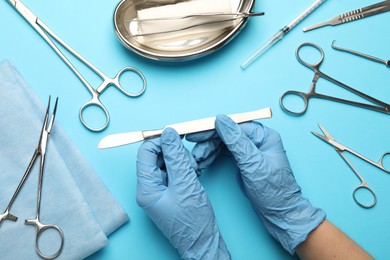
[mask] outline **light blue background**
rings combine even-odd
[[[25,4],[65,41],[106,74],[113,76],[124,66],[134,66],[145,74],[148,84],[147,91],[140,98],[127,98],[112,88],[102,95],[102,100],[111,114],[111,125],[102,133],[92,133],[84,128],[78,118],[79,107],[91,97],[81,83],[41,38],[6,1],[0,1],[0,59],[9,59],[44,101],[48,95],[59,96],[60,101],[57,119],[131,217],[131,222],[110,236],[110,245],[94,255],[89,259],[179,259],[177,253],[135,202],[136,186],[135,161],[139,144],[99,151],[96,147],[101,138],[112,133],[160,128],[164,125],[211,116],[249,111],[269,106],[273,109],[273,118],[262,122],[280,132],[297,180],[303,189],[303,193],[314,205],[325,209],[328,218],[376,258],[385,259],[389,257],[390,223],[390,176],[379,170],[349,156],[358,170],[377,193],[378,203],[374,208],[367,210],[355,205],[351,195],[358,182],[352,172],[332,148],[313,136],[310,131],[319,131],[317,123],[323,124],[336,139],[368,157],[376,160],[385,151],[390,150],[390,119],[388,115],[322,100],[312,100],[307,113],[300,117],[292,117],[279,108],[279,96],[289,89],[308,91],[314,73],[300,64],[295,57],[295,48],[306,40],[323,46],[325,56],[322,71],[351,86],[388,103],[390,102],[390,70],[382,65],[330,49],[331,40],[337,40],[338,44],[383,58],[390,59],[390,12],[336,27],[327,27],[303,34],[302,28],[328,19],[345,12],[375,3],[373,0],[350,1],[327,1],[247,70],[242,71],[238,65],[262,43],[311,4],[312,0],[293,1],[279,0],[256,1],[255,11],[266,11],[265,17],[253,18],[236,38],[218,52],[195,61],[175,64],[152,61],[141,57],[124,48],[117,39],[113,27],[113,11],[118,1],[68,0],[36,1],[26,0]],[[236,168],[228,158],[222,158],[200,178],[212,202],[220,228],[233,259],[288,259],[289,255],[270,237],[236,184]],[[355,97],[321,79],[317,91],[347,98]],[[93,84],[96,78],[88,76]]]

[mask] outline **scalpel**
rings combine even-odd
[[[169,127],[174,129],[181,135],[205,131],[215,129],[215,116],[207,118],[181,123],[169,125],[161,129],[155,130],[140,131],[114,134],[105,137],[99,142],[98,148],[110,148],[130,144],[149,139],[159,137],[162,133],[165,128]],[[270,108],[265,108],[259,110],[243,113],[228,115],[233,121],[237,123],[241,123],[259,119],[272,118],[272,112]]]
[[[350,22],[368,17],[374,15],[390,11],[390,0],[386,0],[386,1],[381,2],[365,7],[348,12],[340,15],[333,18],[328,21],[304,28],[303,31],[305,32],[326,26],[333,26]]]

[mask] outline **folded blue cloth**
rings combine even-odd
[[[53,127],[48,146],[45,165],[40,216],[42,223],[58,225],[63,231],[65,238],[64,248],[61,254],[57,259],[82,259],[97,251],[108,244],[107,236],[128,221],[128,216],[109,191],[60,126],[61,119],[57,117]],[[37,145],[47,104],[41,101],[11,64],[7,61],[2,61],[0,65],[0,213],[3,213],[23,175]],[[37,163],[11,208],[11,213],[19,218],[17,222],[5,220],[0,227],[0,259],[41,259],[35,251],[35,230],[34,226],[24,224],[24,219],[35,219],[38,179],[38,165]],[[39,241],[41,249],[50,254],[54,253],[59,245],[58,234],[48,231]],[[60,100],[58,109],[62,109]]]

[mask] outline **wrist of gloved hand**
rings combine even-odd
[[[227,151],[232,155],[239,169],[239,178],[244,192],[250,201],[255,211],[263,221],[270,234],[291,254],[295,253],[295,248],[306,239],[309,233],[319,225],[325,219],[325,213],[320,209],[314,208],[306,199],[302,197],[301,190],[293,175],[279,133],[256,122],[245,123],[238,125],[227,116],[221,115],[216,118],[216,130],[187,136],[188,141],[197,142],[192,153],[200,169],[207,168],[215,159],[218,155]]]
[[[294,204],[284,208],[274,209],[273,211],[265,213],[256,210],[257,215],[261,218],[268,231],[276,240],[280,242],[284,249],[293,255],[298,245],[305,241],[311,232],[315,229],[325,220],[326,214],[322,209],[313,207],[307,199],[301,197],[301,199]]]
[[[190,153],[184,147],[178,134],[172,129],[167,128],[160,138],[144,142],[139,149],[137,164],[137,203],[141,206],[156,225],[169,240],[172,246],[177,249],[182,259],[230,259],[230,255],[223,240],[218,227],[211,204],[203,187],[199,181],[195,172],[197,165]]]

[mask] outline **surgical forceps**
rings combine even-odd
[[[41,36],[52,48],[68,66],[85,86],[91,94],[92,96],[91,100],[86,103],[80,108],[79,115],[82,124],[88,129],[92,131],[102,131],[108,126],[110,119],[109,113],[99,99],[100,94],[106,90],[109,86],[113,85],[122,93],[129,97],[137,97],[143,94],[146,88],[146,81],[144,75],[137,69],[133,67],[125,67],[121,70],[118,73],[114,78],[110,78],[104,74],[74,50],[45,25],[42,21],[19,0],[7,0]],[[99,76],[104,81],[95,90],[61,51],[52,39],[53,39],[61,45],[75,57],[83,63]],[[84,119],[83,114],[86,108],[93,106],[97,107],[103,111],[105,116],[105,122],[103,126],[95,128],[88,125]],[[142,87],[140,91],[136,93],[132,93],[124,89],[120,83],[120,79],[125,72],[134,73],[142,80]]]
[[[25,220],[25,225],[34,225],[36,228],[36,233],[35,248],[38,254],[44,259],[54,259],[60,255],[62,251],[64,243],[64,235],[62,230],[58,226],[51,224],[44,224],[40,222],[40,208],[42,189],[43,175],[47,146],[51,131],[54,122],[58,101],[58,97],[56,100],[51,118],[49,120],[50,96],[39,140],[38,145],[35,150],[31,160],[26,170],[8,205],[3,214],[0,215],[0,227],[4,220],[17,221],[18,218],[10,213],[10,210],[18,194],[22,188],[25,182],[30,174],[35,162],[39,159],[37,158],[40,157],[39,162],[39,178],[38,182],[37,205],[36,215],[35,219],[31,219]],[[61,241],[60,247],[58,249],[53,255],[45,255],[41,250],[39,246],[39,239],[43,232],[50,229],[54,229],[59,233]]]
[[[351,163],[343,153],[345,151],[350,153],[354,155],[368,163],[386,172],[386,173],[390,173],[390,170],[385,167],[383,163],[386,156],[390,155],[390,152],[385,152],[383,154],[378,162],[373,161],[369,159],[349,148],[336,141],[328,132],[323,126],[319,125],[320,128],[325,135],[322,135],[312,131],[312,135],[313,134],[325,142],[333,146],[337,152],[344,160],[353,171],[360,181],[361,183],[354,189],[353,193],[353,197],[356,203],[360,206],[364,208],[371,208],[375,205],[377,201],[375,192],[371,188],[363,178],[356,170]],[[373,197],[373,202],[367,205],[359,201],[358,197],[356,195],[357,191],[365,189],[369,191]]]
[[[384,113],[390,115],[390,105],[357,90],[342,83],[320,71],[320,67],[324,59],[324,53],[323,49],[319,46],[315,44],[306,42],[302,44],[297,48],[296,53],[296,57],[301,64],[314,71],[314,75],[310,89],[308,93],[297,91],[290,90],[286,92],[281,96],[280,101],[281,108],[286,112],[298,116],[303,115],[307,111],[309,99],[314,98],[324,99],[328,100],[342,103],[376,111]],[[353,93],[373,103],[379,105],[377,106],[353,101],[339,98],[331,96],[320,94],[315,91],[316,86],[319,78],[323,78]],[[306,46],[311,47],[319,51],[321,55],[320,60],[316,63],[312,64],[305,61],[300,57],[299,51]],[[300,111],[293,111],[287,108],[284,103],[286,96],[296,96],[304,101],[304,108]]]

